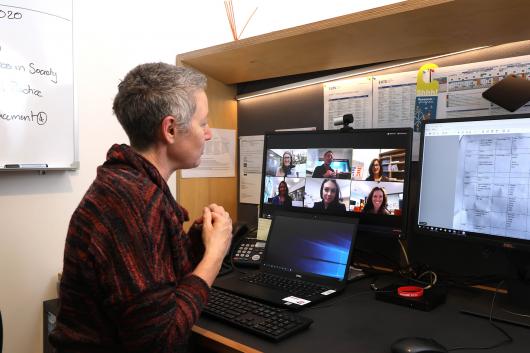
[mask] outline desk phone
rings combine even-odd
[[[263,257],[266,242],[255,238],[245,238],[240,241],[234,250],[232,259],[234,264],[238,266],[260,267],[259,266]]]

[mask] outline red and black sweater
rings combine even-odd
[[[184,350],[190,332],[208,298],[209,287],[203,280],[191,273],[201,258],[204,250],[199,231],[184,232],[182,225],[188,218],[187,211],[176,203],[165,181],[154,166],[126,145],[114,145],[107,154],[107,161],[98,169],[96,178],[72,216],[67,235],[64,256],[64,264],[60,288],[60,307],[56,328],[49,337],[58,352],[178,352]]]

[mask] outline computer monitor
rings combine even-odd
[[[335,130],[274,132],[265,134],[264,156],[260,205],[260,217],[271,218],[275,210],[288,208],[293,211],[312,213],[329,213],[346,217],[356,217],[360,219],[359,231],[399,235],[405,230],[412,137],[412,129],[375,129],[357,130],[353,132],[340,132]]]
[[[426,121],[422,135],[420,156],[421,166],[421,174],[419,192],[419,203],[415,234],[423,239],[429,236],[440,237],[448,240],[449,246],[458,244],[458,239],[509,249],[505,255],[520,254],[530,251],[530,115],[519,116],[476,117],[465,119],[450,119]],[[530,285],[530,273],[526,273],[527,278]]]
[[[420,232],[440,235],[448,237],[465,237],[495,243],[508,248],[530,247],[530,116],[517,118],[497,117],[430,121],[425,123],[421,151],[421,177],[417,225]]]

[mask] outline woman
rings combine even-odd
[[[374,158],[370,164],[369,169],[369,176],[364,180],[369,181],[375,181],[379,182],[384,181],[389,181],[388,177],[383,175],[382,173],[382,169],[381,162],[378,158]]]
[[[279,166],[276,172],[276,176],[281,177],[292,176],[295,167],[293,163],[293,158],[291,153],[287,151],[285,151],[282,158],[282,162],[280,168]]]
[[[289,191],[287,183],[285,181],[281,181],[278,186],[278,195],[272,198],[271,202],[274,206],[275,205],[286,207],[291,207],[292,205],[292,198],[288,195]]]
[[[346,211],[346,208],[344,204],[340,203],[340,189],[336,180],[332,179],[324,179],[321,185],[320,192],[320,196],[322,201],[313,203],[313,209],[317,209],[331,211]]]
[[[387,197],[385,192],[383,188],[378,187],[374,187],[371,191],[368,197],[366,204],[363,209],[364,214],[365,213],[389,215],[390,213],[387,208]]]

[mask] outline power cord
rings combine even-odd
[[[398,241],[400,245],[401,251],[402,249],[403,256],[405,260],[407,268],[410,268],[410,263],[407,251],[402,239],[398,239]]]
[[[470,286],[483,285],[494,287],[502,278],[499,274],[489,275],[458,275],[437,269],[433,269],[421,264],[410,264],[410,271],[403,270],[400,274],[405,278],[419,278],[427,275],[424,273],[434,273],[436,276],[436,281],[446,286],[468,289]],[[420,276],[415,274],[420,273]]]
[[[438,277],[436,273],[432,271],[425,271],[419,275],[415,278],[408,276],[402,276],[403,278],[407,280],[418,284],[421,285],[424,290],[430,289],[436,285],[438,281]],[[427,282],[422,280],[422,278],[426,276],[429,275],[429,281]]]
[[[496,287],[491,303],[490,308],[489,317],[488,319],[490,324],[503,334],[505,337],[505,339],[499,342],[489,346],[475,347],[457,347],[448,349],[448,351],[465,350],[487,350],[497,348],[502,346],[513,342],[513,338],[502,328],[493,322],[493,318],[492,320],[494,306],[498,291],[500,287],[504,282],[504,280],[501,280]]]

